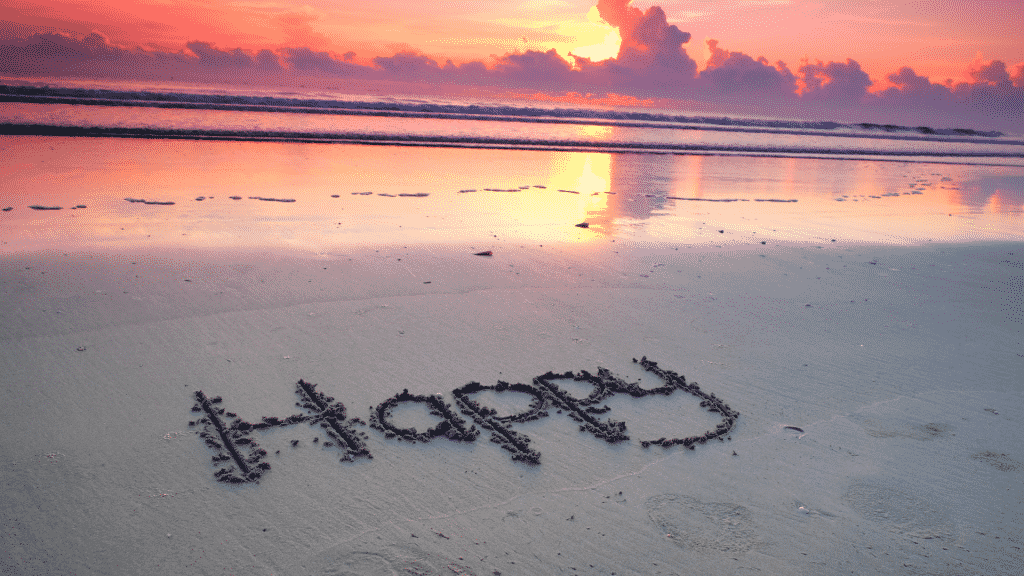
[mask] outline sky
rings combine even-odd
[[[826,111],[851,111],[879,121],[901,115],[922,121],[952,114],[990,125],[1024,123],[1024,16],[1017,0],[962,2],[922,0],[688,0],[524,0],[417,0],[305,0],[127,0],[116,2],[77,0],[0,0],[0,76],[100,76],[153,78],[171,76],[195,80],[240,78],[251,84],[298,76],[376,83],[463,87],[560,98],[569,93],[630,102],[670,100],[702,110],[748,113],[767,104],[778,111],[824,116]]]

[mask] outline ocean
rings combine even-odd
[[[250,230],[238,227],[239,208],[211,209],[209,200],[279,200],[245,212],[245,217],[260,217],[267,229],[257,237],[311,248],[335,243],[380,241],[380,226],[388,227],[399,242],[430,242],[505,236],[534,240],[629,237],[644,240],[742,243],[766,237],[814,242],[839,236],[852,240],[906,242],[1020,238],[1024,231],[1024,136],[957,125],[913,126],[691,114],[684,111],[453,98],[350,95],[320,90],[213,88],[179,84],[43,83],[8,82],[0,86],[0,171],[8,180],[0,202],[12,209],[89,207],[138,211],[144,206],[165,207],[149,225],[169,234],[167,214],[202,208],[185,219],[208,223],[214,236],[230,244],[256,241]],[[5,247],[39,245],[39,237],[54,237],[51,231],[8,239]],[[300,222],[324,225],[330,220],[335,228],[307,234],[295,229]],[[80,242],[111,242],[84,231]],[[9,225],[18,217],[4,213]]]

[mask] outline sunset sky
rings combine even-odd
[[[214,61],[245,60],[246,65],[260,62],[274,68],[346,77],[500,85],[566,91],[593,92],[596,86],[604,92],[676,97],[680,99],[723,102],[757,96],[783,99],[827,87],[823,102],[847,105],[892,87],[894,98],[915,92],[922,102],[982,100],[1001,115],[1016,116],[1024,84],[1024,17],[1018,0],[963,2],[896,0],[861,1],[811,0],[634,1],[622,0],[458,0],[409,2],[393,0],[309,0],[303,3],[274,0],[130,0],[98,3],[84,0],[0,0],[0,76],[81,76],[126,60],[123,54],[168,56],[211,67]],[[570,54],[589,58],[591,66],[573,60]],[[979,96],[973,88],[982,85],[989,91]],[[68,47],[54,49],[46,38]],[[624,29],[633,40],[621,43]],[[683,87],[669,94],[668,84]]]

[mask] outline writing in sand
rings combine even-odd
[[[656,388],[641,388],[638,383],[628,383],[601,367],[595,375],[585,371],[557,374],[550,372],[534,378],[531,384],[511,384],[501,381],[491,387],[472,382],[452,391],[458,411],[445,402],[442,395],[414,395],[405,390],[370,409],[369,426],[389,438],[412,442],[427,442],[442,437],[455,442],[474,442],[480,434],[478,427],[490,433],[490,440],[509,452],[513,460],[535,465],[540,463],[541,453],[530,446],[531,438],[514,430],[509,425],[549,417],[549,407],[579,423],[579,429],[609,443],[629,441],[625,422],[602,418],[611,408],[599,405],[613,395],[624,394],[637,398],[654,395],[668,396],[678,391],[691,394],[701,399],[700,406],[722,418],[714,429],[695,436],[640,441],[641,447],[681,445],[689,449],[717,438],[721,440],[730,432],[739,414],[713,393],[703,391],[696,382],[688,383],[684,376],[662,368],[645,357],[633,362],[662,379],[663,385]],[[221,397],[207,397],[202,390],[195,392],[196,403],[191,409],[201,416],[188,424],[200,428],[199,435],[214,452],[215,478],[228,483],[256,483],[271,466],[264,459],[267,453],[254,439],[254,434],[268,429],[305,424],[323,429],[325,447],[337,448],[342,462],[373,457],[366,445],[367,434],[358,428],[368,424],[358,417],[348,418],[344,404],[318,390],[316,385],[299,379],[294,390],[300,399],[296,404],[303,412],[282,418],[265,416],[257,423],[246,422],[225,408]],[[413,428],[400,428],[393,423],[392,411],[402,403],[424,403],[440,422],[422,433]],[[527,410],[500,417],[497,411],[474,400],[474,395],[484,391],[525,393],[533,397]],[[557,385],[557,380],[569,379],[593,385],[593,391],[584,399],[572,397]]]

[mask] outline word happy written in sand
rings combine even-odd
[[[635,398],[653,395],[668,396],[679,390],[701,398],[700,406],[723,416],[716,428],[697,436],[641,441],[641,447],[681,445],[689,449],[717,438],[721,440],[732,428],[739,414],[712,393],[703,392],[696,383],[687,383],[684,376],[659,368],[657,364],[644,357],[635,363],[664,380],[661,388],[643,389],[636,383],[628,383],[600,367],[596,375],[586,372],[557,374],[550,372],[534,378],[532,385],[500,382],[492,387],[473,382],[452,391],[459,411],[471,420],[471,425],[438,395],[413,395],[406,390],[370,409],[369,426],[387,437],[412,442],[428,442],[441,437],[458,442],[474,442],[480,434],[477,426],[489,432],[491,441],[510,453],[512,460],[539,465],[541,453],[530,447],[531,438],[510,428],[511,424],[535,420],[549,416],[549,407],[579,423],[581,431],[613,444],[629,440],[625,422],[600,418],[611,409],[597,405],[615,394],[626,394]],[[322,428],[326,438],[322,446],[338,449],[341,462],[373,457],[365,445],[367,434],[355,427],[367,425],[360,418],[347,418],[345,405],[317,390],[316,385],[300,380],[294,390],[301,400],[295,404],[304,412],[283,418],[267,417],[256,423],[246,422],[224,408],[220,397],[208,398],[201,390],[195,393],[196,402],[192,409],[202,416],[188,425],[201,427],[199,434],[214,452],[213,463],[221,467],[214,473],[217,480],[230,483],[257,482],[271,465],[263,460],[267,454],[252,437],[262,430],[305,424]],[[526,393],[533,398],[528,409],[516,414],[499,417],[496,410],[479,404],[472,396],[482,391]],[[402,403],[424,403],[441,422],[422,433],[412,428],[399,428],[392,421],[393,410]],[[593,384],[594,391],[584,399],[573,398],[556,384],[560,378]]]

